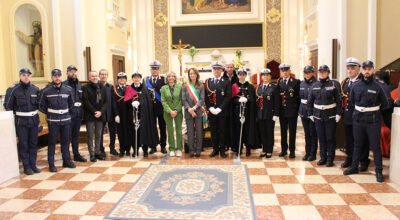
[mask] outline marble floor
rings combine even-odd
[[[302,132],[299,128],[297,135],[297,150],[295,159],[283,158],[278,157],[280,137],[278,131],[275,140],[276,145],[272,159],[259,159],[259,151],[255,150],[250,157],[241,157],[241,163],[247,165],[250,176],[251,187],[258,219],[400,219],[400,186],[390,182],[387,175],[389,160],[384,159],[386,183],[376,183],[374,172],[373,162],[368,171],[357,175],[347,176],[342,175],[343,170],[339,165],[345,158],[345,154],[338,150],[334,167],[317,166],[315,162],[306,162],[301,160],[304,153],[304,140]],[[29,176],[22,174],[18,177],[5,182],[0,185],[0,219],[102,219],[151,163],[158,163],[162,161],[168,164],[232,164],[234,160],[231,152],[226,159],[207,157],[211,149],[207,149],[200,158],[189,158],[187,154],[180,158],[166,158],[159,152],[147,158],[138,158],[109,156],[107,151],[107,157],[105,161],[78,163],[75,169],[62,168],[59,146],[57,146],[56,156],[58,172],[53,174],[48,171],[47,158],[47,148],[42,148],[38,153],[38,167],[42,169],[42,173]],[[81,154],[88,158],[87,144],[81,143],[80,148]],[[108,144],[108,136],[104,139]]]

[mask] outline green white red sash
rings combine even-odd
[[[189,93],[195,102],[197,104],[200,98],[200,97],[195,88],[192,84],[193,83],[187,83],[186,86],[187,90],[188,88]],[[203,128],[207,127],[207,111],[205,105],[203,104],[200,109],[202,110]]]

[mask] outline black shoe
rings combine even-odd
[[[267,154],[265,152],[259,155],[261,156],[258,157],[262,158],[267,156]]]
[[[143,157],[148,157],[148,153],[149,154],[147,150],[144,150]],[[150,150],[150,152],[151,152],[151,151]]]
[[[27,175],[33,175],[34,174],[33,170],[29,168],[30,169],[24,169],[24,173]]]
[[[195,158],[196,156],[197,158],[201,156],[201,155],[202,154],[199,153],[195,154]]]
[[[328,162],[326,160],[322,159],[320,159],[317,163],[317,165],[321,166],[319,165],[324,165]]]
[[[123,157],[125,154],[122,152],[120,152],[119,155],[119,157]]]
[[[287,155],[287,152],[281,152],[279,155],[279,157],[283,157]]]
[[[191,153],[189,154],[190,158],[196,157],[195,156],[195,154],[193,153]]]
[[[315,161],[316,160],[316,156],[309,156],[307,160],[310,161]]]
[[[295,152],[290,152],[289,157],[290,158],[295,158]]]
[[[303,161],[307,161],[309,157],[310,156],[306,155],[302,158]]]
[[[227,154],[226,156],[225,151],[220,151],[220,157],[225,158],[227,158]]]
[[[35,167],[31,169],[34,171],[32,172],[36,173],[40,173],[41,171],[39,168]]]
[[[74,161],[81,162],[86,162],[88,161],[79,154],[78,155],[74,155]]]
[[[125,155],[128,156],[130,156],[130,152],[128,150]]]
[[[328,161],[326,164],[327,167],[333,167],[334,165],[335,164],[331,161]]]
[[[137,156],[136,152],[133,152],[131,156],[134,158]]]
[[[92,162],[96,162],[97,160],[95,156],[90,156],[90,161]]]
[[[251,148],[246,148],[246,157],[252,156],[251,155]]]
[[[95,155],[95,158],[99,160],[105,160],[105,157],[101,154],[99,155]]]
[[[384,177],[381,171],[380,172],[376,172],[376,178],[377,182],[384,182]]]
[[[165,147],[161,147],[161,153],[166,154],[167,152],[166,148]]]
[[[369,158],[366,163],[361,163],[359,169],[360,172],[363,172],[368,170],[368,167],[370,163],[370,162]]]
[[[267,158],[271,158],[272,157],[272,153],[270,154],[266,154],[265,158],[266,157]]]
[[[359,168],[354,167],[350,167],[346,169],[343,173],[345,175],[357,174],[359,172],[358,169]]]
[[[213,157],[214,157],[218,155],[218,151],[214,151],[208,156]]]
[[[63,160],[63,167],[74,168],[76,167],[74,163],[73,164],[72,160],[68,159],[67,160]]]
[[[49,165],[49,171],[52,172],[57,172],[57,168],[53,165],[55,164],[51,165]]]
[[[114,149],[111,149],[110,152],[110,154],[115,156],[119,155],[119,152]]]
[[[347,168],[351,166],[352,164],[352,159],[350,158],[346,158],[346,159],[341,165],[342,168]]]
[[[156,150],[155,148],[150,148],[150,152],[148,153],[153,154],[157,151]]]
[[[101,151],[101,156],[105,158],[106,156],[106,155],[105,151]]]

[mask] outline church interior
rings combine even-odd
[[[197,68],[201,83],[214,76],[215,63],[232,66],[246,72],[246,80],[255,87],[262,81],[265,68],[271,71],[271,82],[280,84],[282,64],[290,64],[291,77],[301,80],[305,79],[304,66],[311,66],[316,70],[314,76],[318,79],[318,71],[323,64],[329,67],[330,78],[340,83],[348,77],[348,58],[357,58],[361,64],[368,60],[372,61],[374,69],[389,73],[388,83],[398,88],[400,77],[400,12],[400,1],[395,0],[115,0],[0,0],[0,127],[4,128],[0,133],[0,219],[207,219],[400,219],[400,135],[400,108],[395,106],[386,136],[390,151],[382,156],[384,182],[377,182],[373,151],[369,152],[370,166],[356,175],[342,175],[346,169],[340,165],[346,160],[344,124],[338,121],[335,133],[335,159],[331,167],[318,165],[320,150],[315,161],[304,160],[306,142],[302,119],[296,116],[295,145],[295,158],[280,155],[282,135],[280,121],[275,122],[272,157],[260,158],[261,149],[253,149],[250,155],[237,156],[232,150],[225,151],[227,156],[208,157],[213,152],[211,132],[205,128],[201,156],[192,158],[185,146],[182,156],[161,153],[163,146],[159,145],[154,153],[147,156],[141,151],[138,157],[112,155],[109,146],[112,141],[107,126],[102,140],[105,150],[105,159],[94,162],[76,162],[73,170],[64,166],[60,140],[56,143],[54,160],[58,172],[50,172],[48,157],[49,126],[46,114],[39,112],[39,125],[36,165],[42,172],[26,176],[17,146],[20,137],[15,133],[14,113],[5,109],[7,89],[20,82],[20,69],[26,68],[30,70],[31,83],[42,89],[52,83],[55,68],[62,71],[62,81],[67,80],[67,74],[72,64],[82,85],[90,84],[92,71],[108,70],[107,83],[118,86],[121,71],[126,74],[127,85],[133,85],[133,73],[139,73],[143,78],[152,76],[152,62],[158,61],[160,73],[167,80],[171,71],[175,73],[175,80],[183,86],[189,81],[189,69]],[[89,135],[84,120],[79,131],[79,152],[88,161],[90,156],[86,139]],[[186,123],[183,122],[183,142],[187,145]],[[119,149],[119,133],[114,148]],[[232,124],[227,121],[225,125],[229,130]]]

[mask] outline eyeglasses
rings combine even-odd
[[[154,70],[158,70],[160,68],[156,67],[153,67],[150,69]]]

